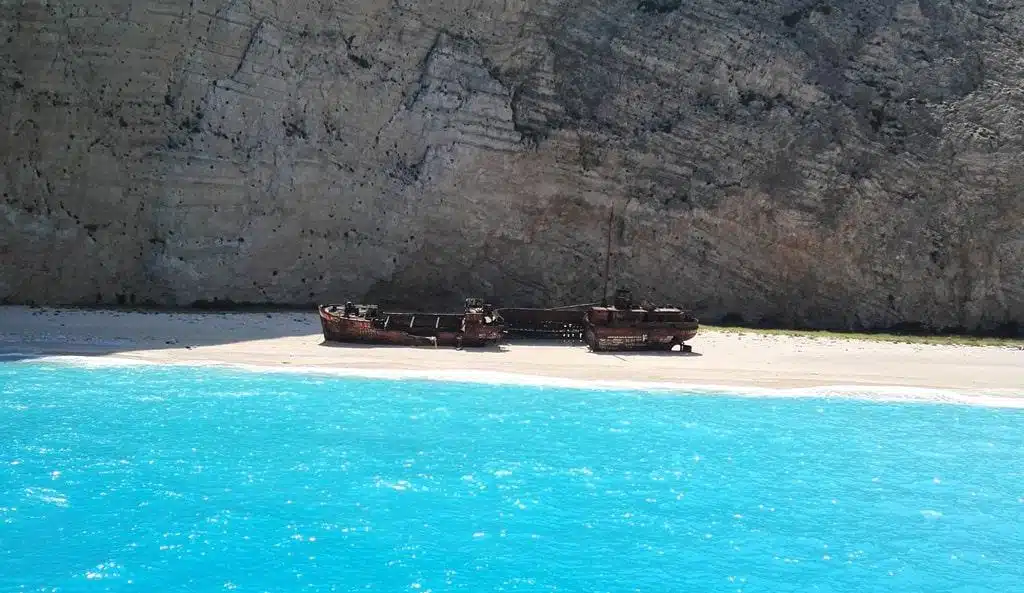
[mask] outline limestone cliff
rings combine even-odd
[[[1024,5],[1014,0],[321,0],[13,0],[0,4],[0,104],[5,125],[0,131],[0,298],[8,302],[189,304],[197,300],[297,303],[364,298],[405,305],[452,306],[471,294],[523,305],[588,301],[600,293],[607,237],[612,245],[612,286],[631,286],[639,294],[692,307],[707,320],[730,314],[750,322],[855,328],[911,323],[988,330],[1024,322]]]

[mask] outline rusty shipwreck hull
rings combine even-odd
[[[677,345],[683,347],[685,342],[694,338],[698,330],[695,323],[691,324],[685,324],[679,323],[668,327],[662,324],[652,325],[609,326],[595,325],[589,325],[583,337],[592,351],[661,350],[670,350]]]
[[[318,307],[324,339],[329,342],[411,346],[465,346],[480,347],[498,343],[503,340],[505,333],[502,318],[488,306],[468,307],[466,313],[432,313],[382,312],[374,305],[325,305]]]
[[[592,351],[657,350],[669,350],[676,346],[689,350],[683,343],[694,338],[699,330],[699,321],[687,312],[673,308],[663,308],[651,310],[639,309],[623,309],[612,307],[595,307],[586,313],[586,328],[584,334],[584,339]]]
[[[576,305],[567,307],[545,309],[533,308],[500,308],[509,336],[538,339],[549,339],[573,342],[584,342],[594,351],[651,350],[668,350],[679,345],[684,352],[689,350],[685,342],[694,338],[699,330],[699,320],[688,311],[672,306],[657,307],[649,303],[634,305],[631,290],[616,290],[613,306]]]

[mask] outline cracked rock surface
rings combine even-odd
[[[0,4],[0,153],[0,299],[7,302],[188,304],[201,300],[284,303],[363,300],[420,308],[457,307],[465,296],[486,296],[501,304],[554,305],[595,300],[601,292],[606,246],[611,243],[611,286],[629,286],[640,296],[693,308],[703,319],[855,329],[907,324],[985,330],[1018,327],[1024,316],[1024,6],[1015,0],[638,0],[390,0],[24,0]]]

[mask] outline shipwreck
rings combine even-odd
[[[600,303],[589,303],[549,308],[501,308],[500,312],[505,320],[505,330],[510,337],[571,342],[585,342],[592,351],[655,350],[672,350],[677,347],[683,352],[692,352],[692,347],[685,343],[695,337],[699,329],[699,320],[691,312],[675,306],[658,306],[648,302],[634,303],[631,289],[617,289],[610,307],[607,302],[609,283],[611,277],[612,243],[615,213],[613,208],[609,213],[604,264],[602,299]]]
[[[618,290],[612,306],[596,306],[588,309],[585,316],[584,340],[592,351],[635,350],[671,350],[678,346],[682,352],[692,352],[692,347],[684,342],[695,338],[699,328],[699,320],[690,312],[674,306],[657,306],[650,304],[634,304],[631,292],[627,290]]]
[[[479,347],[496,344],[505,336],[503,316],[492,306],[479,299],[471,298],[466,300],[464,312],[458,313],[382,312],[378,305],[364,305],[347,302],[343,305],[319,305],[319,314],[325,342],[384,344],[408,346],[453,346],[460,349],[464,346]]]
[[[685,343],[695,337],[699,329],[699,320],[690,312],[674,306],[658,306],[648,303],[634,304],[631,290],[618,289],[611,305],[594,303],[553,308],[503,308],[498,310],[505,320],[506,332],[511,336],[574,342],[585,342],[592,351],[657,350],[671,350],[677,347],[683,352],[692,352],[692,347]]]
[[[684,343],[696,337],[700,322],[691,312],[675,306],[657,306],[648,302],[634,303],[631,290],[618,288],[610,306],[607,302],[611,265],[614,209],[609,216],[602,302],[547,308],[496,308],[480,299],[466,299],[463,313],[411,313],[381,312],[377,305],[328,305],[318,307],[325,340],[329,342],[354,342],[416,346],[483,346],[500,343],[507,338],[554,340],[571,343],[585,342],[592,352],[634,350],[672,350],[677,347],[683,352],[691,352],[693,347]]]

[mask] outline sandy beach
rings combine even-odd
[[[967,397],[1024,397],[1024,351],[1018,348],[911,344],[706,331],[693,340],[694,353],[591,353],[583,345],[529,344],[513,343],[500,348],[456,350],[452,349],[351,346],[324,344],[315,312],[235,313],[167,313],[15,307],[0,307],[0,352],[6,360],[63,355],[115,358],[119,360],[171,364],[219,364],[287,369],[303,367],[348,374],[426,376],[474,379],[517,376],[537,382],[584,381],[611,384],[668,384],[701,388],[734,386],[748,389],[803,390],[813,394],[839,388],[894,391],[943,390]]]

